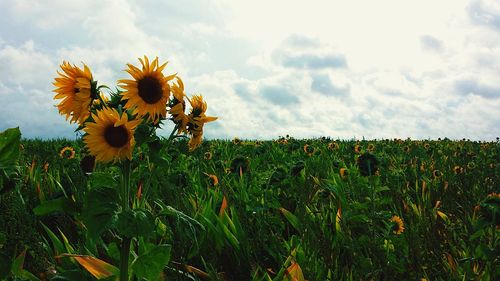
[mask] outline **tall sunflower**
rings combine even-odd
[[[188,116],[189,120],[187,126],[187,132],[192,136],[188,144],[189,146],[189,150],[192,151],[201,144],[203,132],[203,128],[204,124],[213,121],[217,120],[217,117],[211,117],[204,115],[207,109],[207,105],[202,96],[200,95],[195,95],[190,99],[188,99],[192,107],[191,111]]]
[[[131,110],[140,117],[148,115],[148,119],[156,123],[160,119],[166,117],[166,108],[170,94],[170,86],[167,82],[173,79],[176,75],[164,76],[162,72],[168,63],[159,65],[157,56],[151,63],[145,55],[144,59],[138,58],[142,65],[142,69],[127,63],[128,69],[125,70],[133,77],[133,80],[127,79],[118,80],[122,88],[126,90],[122,93],[123,99],[127,101],[124,107]]]
[[[142,120],[130,120],[125,112],[121,116],[115,109],[109,108],[104,108],[103,110],[97,111],[97,113],[91,115],[95,122],[87,122],[84,130],[86,134],[83,139],[91,155],[95,156],[96,160],[105,163],[113,161],[114,162],[132,158],[132,151],[135,144],[134,133],[135,129]]]
[[[177,133],[179,134],[187,131],[187,125],[189,121],[188,117],[185,113],[186,103],[184,99],[185,95],[184,90],[184,85],[182,81],[179,77],[175,77],[177,78],[177,84],[174,83],[171,89],[173,96],[169,103],[169,112],[172,116],[172,120],[176,125],[178,129]]]
[[[405,228],[404,225],[403,221],[399,216],[395,215],[389,220],[392,222],[392,227],[390,228],[394,231],[392,232],[398,235],[403,233]]]
[[[65,61],[60,66],[63,72],[58,71],[59,77],[55,78],[55,82],[53,84],[56,88],[53,92],[57,93],[54,97],[55,100],[61,99],[61,102],[57,106],[60,114],[66,116],[66,120],[70,119],[70,123],[75,122],[81,124],[90,116],[90,106],[93,99],[97,97],[97,91],[93,85],[94,83],[90,69],[84,64],[84,69],[82,69]]]

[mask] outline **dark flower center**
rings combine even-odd
[[[150,76],[145,76],[145,77],[138,81],[138,93],[141,98],[147,103],[150,104],[154,104],[159,101],[162,97],[163,95],[163,91],[162,86],[160,82],[157,78]]]
[[[116,148],[120,148],[124,146],[128,141],[129,136],[127,131],[125,127],[123,125],[116,127],[112,125],[108,127],[105,130],[104,136],[107,143],[111,146]]]

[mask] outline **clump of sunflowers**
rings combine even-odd
[[[85,64],[83,69],[64,61],[61,66],[62,72],[58,72],[59,77],[55,78],[54,86],[56,94],[54,99],[61,100],[57,106],[60,114],[65,116],[72,123],[78,123],[79,129],[85,132],[83,139],[88,151],[100,163],[119,162],[125,159],[131,159],[136,140],[134,136],[137,128],[142,125],[149,128],[148,132],[152,132],[162,124],[167,118],[174,122],[175,127],[170,137],[174,136],[174,133],[188,135],[190,139],[188,144],[191,151],[201,144],[204,124],[218,118],[206,116],[207,105],[201,95],[195,95],[190,98],[186,96],[182,79],[175,74],[163,75],[167,63],[160,64],[157,58],[150,62],[148,57],[139,58],[142,68],[129,64],[126,70],[132,78],[118,80],[118,88],[116,93],[106,86],[98,86],[89,68]],[[191,107],[190,113],[186,113],[186,100],[190,103]],[[102,89],[109,90],[109,97],[103,93]]]
[[[164,75],[167,63],[160,64],[157,57],[151,61],[146,56],[139,58],[141,68],[128,63],[126,71],[132,77],[118,80],[118,87],[115,92],[106,86],[97,84],[89,68],[85,64],[83,69],[64,61],[54,83],[56,96],[53,98],[61,101],[57,106],[60,114],[72,123],[79,124],[77,131],[84,130],[83,140],[87,155],[82,160],[82,169],[87,174],[92,171],[95,162],[116,164],[122,169],[117,189],[113,186],[100,186],[90,187],[87,191],[81,215],[85,229],[90,233],[89,237],[97,238],[107,230],[111,230],[119,238],[120,258],[119,269],[101,260],[92,265],[103,270],[89,270],[96,278],[106,278],[118,271],[122,281],[129,281],[130,266],[134,267],[132,273],[139,279],[145,278],[151,280],[156,279],[148,275],[157,275],[163,266],[159,266],[156,270],[143,271],[144,266],[150,263],[148,255],[137,258],[130,264],[131,242],[141,243],[155,231],[156,221],[151,211],[144,202],[142,194],[142,183],[138,182],[137,196],[134,198],[131,188],[132,162],[140,165],[142,157],[133,157],[134,147],[139,151],[144,145],[157,152],[161,142],[155,131],[168,119],[174,123],[174,127],[168,139],[168,143],[176,137],[189,137],[188,147],[191,152],[201,144],[204,124],[218,119],[206,115],[207,105],[201,95],[193,95],[190,99],[185,93],[183,81],[176,74]],[[161,244],[152,250],[160,256],[163,263],[168,262],[170,245]],[[191,109],[187,113],[186,100],[190,103]],[[94,256],[85,258],[95,261]],[[104,271],[106,274],[95,274]]]

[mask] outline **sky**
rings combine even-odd
[[[202,94],[208,105],[207,115],[219,117],[217,121],[205,125],[204,136],[210,139],[273,139],[287,134],[297,138],[311,138],[324,136],[343,139],[407,138],[418,139],[434,139],[447,137],[451,139],[493,140],[500,135],[500,1],[496,0],[363,0],[312,0],[306,1],[284,0],[193,0],[171,1],[132,0],[0,0],[0,131],[19,126],[24,138],[76,138],[76,125],[71,125],[58,113],[52,85],[61,63],[65,60],[82,67],[84,63],[90,67],[94,78],[101,85],[116,87],[118,79],[128,79],[126,64],[140,65],[138,58],[146,55],[151,58],[158,56],[160,63],[168,61],[164,74],[176,73],[182,78],[188,95]],[[172,127],[168,122],[160,133],[167,136]]]

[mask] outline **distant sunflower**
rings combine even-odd
[[[348,170],[345,168],[341,168],[339,171],[340,175],[342,179],[346,178],[348,174]]]
[[[361,155],[357,158],[357,163],[359,170],[360,174],[363,176],[370,176],[375,174],[378,170],[378,166],[379,162],[378,158],[374,155],[370,153],[366,152]]]
[[[390,220],[393,224],[391,228],[395,234],[399,234],[398,235],[404,232],[404,225],[403,221],[400,217],[395,215]]]
[[[64,61],[62,65],[60,66],[63,72],[62,73],[58,71],[59,77],[55,78],[54,86],[58,88],[52,91],[57,93],[54,97],[55,100],[61,99],[61,102],[57,106],[60,114],[66,116],[66,120],[70,119],[70,124],[75,122],[81,124],[90,116],[90,106],[93,99],[97,98],[96,93],[98,91],[92,88],[94,83],[90,69],[84,64],[84,68],[83,70],[76,66]]]
[[[357,144],[357,145],[354,146],[354,149],[355,153],[360,153],[361,151],[361,146]]]
[[[375,145],[373,144],[369,144],[367,148],[368,151],[373,152],[375,149]]]
[[[61,158],[73,159],[75,155],[75,150],[71,147],[67,146],[62,149],[61,149],[59,154]]]
[[[232,143],[236,145],[241,144],[241,140],[239,138],[235,137],[232,141]]]
[[[192,107],[191,111],[188,116],[189,120],[187,126],[187,132],[192,136],[188,144],[189,146],[189,150],[192,151],[201,144],[203,132],[203,128],[204,124],[213,121],[217,120],[217,117],[211,117],[204,115],[207,109],[207,105],[202,96],[200,95],[194,95],[189,101]]]
[[[313,156],[312,155],[315,151],[314,147],[310,146],[309,144],[305,144],[303,147],[303,151],[309,156]]]
[[[204,159],[209,160],[213,159],[212,158],[212,153],[208,151],[209,152],[205,152],[204,157]]]
[[[135,129],[142,120],[130,120],[125,112],[121,115],[114,109],[110,109],[106,108],[91,115],[95,122],[89,122],[84,129],[86,133],[83,139],[91,155],[95,156],[97,161],[106,163],[114,160],[114,162],[132,158],[132,151],[135,144],[134,133]]]
[[[330,150],[334,150],[339,149],[339,145],[335,142],[330,142],[328,145],[328,149]]]
[[[80,162],[80,166],[83,173],[88,174],[92,173],[95,167],[95,157],[91,155],[87,155],[83,157]]]
[[[166,108],[170,95],[170,86],[167,82],[173,79],[176,75],[164,76],[162,72],[168,63],[159,65],[157,56],[151,63],[145,55],[144,59],[138,58],[142,66],[142,70],[131,64],[127,64],[128,68],[126,71],[135,79],[131,80],[127,79],[118,80],[122,88],[126,90],[122,93],[123,99],[127,101],[124,107],[133,110],[134,114],[138,114],[140,117],[148,115],[148,119],[156,123],[160,119],[166,117]]]
[[[176,125],[178,129],[177,133],[179,134],[187,131],[187,125],[189,121],[189,117],[185,114],[186,104],[185,99],[184,85],[182,81],[179,77],[175,77],[177,78],[177,84],[174,83],[171,89],[173,96],[169,103],[169,112],[172,116],[172,120]]]
[[[442,172],[438,170],[434,170],[433,173],[433,177],[436,179],[440,178],[442,176]]]
[[[205,173],[204,174],[208,177],[209,181],[209,185],[213,187],[218,185],[219,181],[216,175]]]

